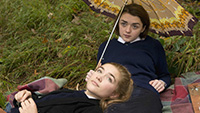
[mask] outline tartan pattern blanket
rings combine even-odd
[[[173,85],[172,85],[163,92],[160,94],[160,98],[162,102],[163,106],[163,113],[194,113],[190,97],[187,85],[193,83],[200,83],[200,71],[198,72],[188,72],[180,75],[182,76],[180,77],[175,78],[175,81]]]
[[[159,95],[162,102],[163,106],[163,113],[194,113],[187,85],[193,83],[200,83],[200,72],[189,72],[187,73],[181,74],[181,77],[179,77],[175,78],[175,81],[173,85],[172,85]],[[40,79],[39,79],[27,84],[21,86],[20,84],[17,88],[19,91],[25,89],[29,90],[37,94],[38,95],[44,95],[52,91],[54,91],[59,89],[68,81],[65,79],[56,79],[49,77],[44,77]],[[17,92],[18,91],[16,91],[7,96],[7,101],[14,107],[12,101],[13,103],[14,96]]]
[[[24,89],[26,89],[32,92],[33,92],[39,96],[41,96],[49,93],[50,92],[57,90],[64,86],[67,82],[67,80],[65,78],[55,79],[51,77],[43,77],[39,79],[27,84],[23,85],[20,85],[16,88],[20,91]],[[11,105],[13,107],[15,106],[13,105],[14,95],[19,91],[17,91],[15,92],[14,92],[10,94],[7,96],[7,100]]]

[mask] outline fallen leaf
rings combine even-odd
[[[53,13],[50,13],[47,15],[49,19],[53,18]]]
[[[36,29],[31,29],[31,30],[33,34],[37,34],[38,33],[34,30]]]
[[[92,40],[91,36],[89,36],[85,34],[85,38],[84,39]]]
[[[34,75],[38,75],[40,73],[37,73],[37,70],[34,70]]]
[[[56,55],[60,58],[62,58],[64,56],[60,53],[59,53]]]
[[[61,37],[60,39],[55,40],[55,42],[61,42],[62,41]]]
[[[42,42],[43,43],[47,43],[48,41],[45,37]]]
[[[79,17],[73,14],[74,18],[72,21],[72,23],[74,23],[78,25],[80,25],[79,19],[80,21]]]

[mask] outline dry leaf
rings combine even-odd
[[[38,75],[40,73],[37,73],[37,70],[34,70],[34,75]]]
[[[72,23],[74,23],[78,25],[80,25],[79,19],[80,20],[78,16],[77,18],[77,16],[73,14],[74,18],[72,21]]]
[[[42,42],[43,43],[47,43],[48,41],[45,37]]]
[[[50,13],[47,15],[49,19],[53,18],[53,13]]]
[[[83,39],[92,40],[91,36],[89,36],[85,34],[85,38]]]
[[[34,30],[36,29],[31,29],[32,33],[34,34],[38,33]]]
[[[55,42],[61,42],[62,41],[61,37],[60,39],[55,40]]]
[[[60,58],[64,56],[60,53],[59,53],[56,55]]]

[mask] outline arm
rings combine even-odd
[[[158,80],[160,80],[160,82],[164,82],[163,84],[166,84],[164,85],[166,89],[168,87],[169,87],[171,83],[170,72],[169,74],[168,68],[168,64],[167,64],[165,52],[163,47],[159,41],[159,46],[157,48],[158,53],[157,57],[158,55],[156,69],[156,73],[158,76]]]
[[[158,77],[159,78],[150,81],[149,84],[153,86],[159,93],[163,91],[165,89],[170,85],[171,81],[170,75],[168,71],[168,67],[166,59],[166,57],[164,49],[159,41],[156,41],[156,42],[155,46],[156,45],[154,49],[156,54],[156,62],[155,64],[156,74]]]

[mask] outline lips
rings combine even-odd
[[[94,81],[94,80],[90,81],[92,82],[92,84],[98,87],[100,86],[97,84],[98,83]]]
[[[132,37],[129,35],[124,34],[124,37],[127,38]]]

